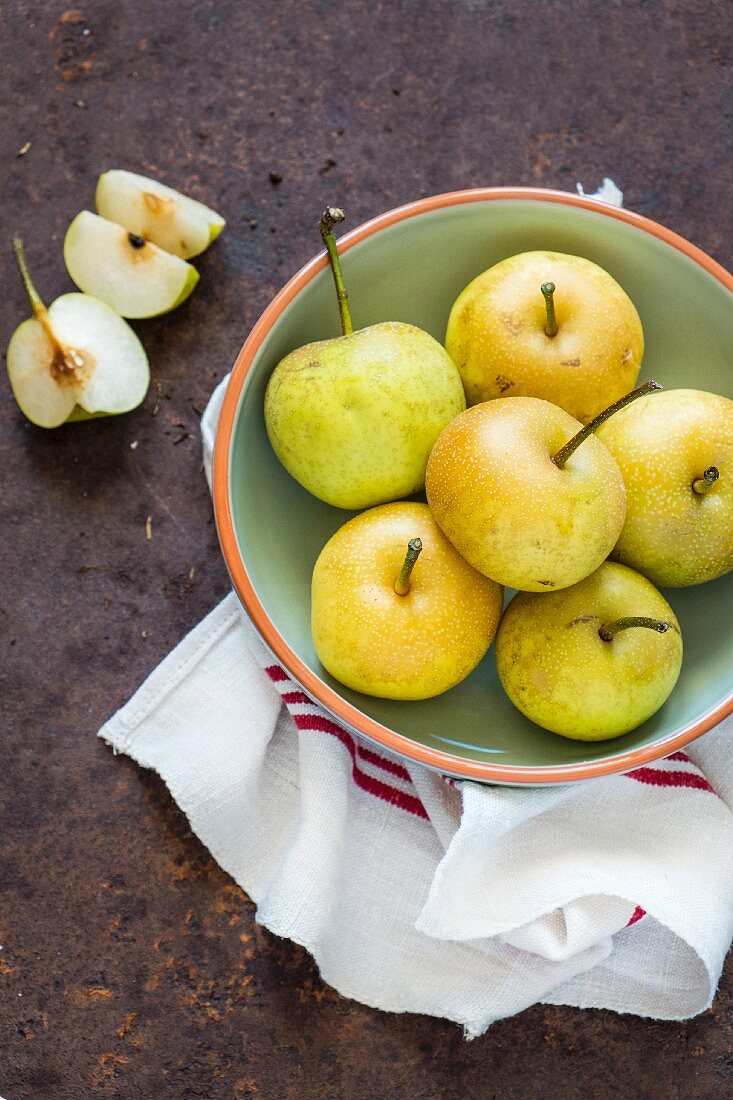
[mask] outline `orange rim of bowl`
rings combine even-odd
[[[733,694],[685,729],[646,746],[597,760],[557,766],[520,766],[472,760],[418,743],[384,726],[349,703],[319,677],[295,653],[278,632],[256,594],[239,551],[232,518],[229,473],[231,445],[243,384],[264,339],[298,293],[328,264],[323,251],[300,269],[288,282],[260,316],[236,359],[223,403],[215,441],[213,468],[214,507],[221,548],[235,591],[269,649],[286,670],[314,700],[348,728],[394,753],[446,774],[479,781],[520,785],[553,784],[577,781],[624,772],[664,756],[684,746],[716,725],[733,711]],[[644,216],[588,198],[559,191],[531,188],[481,188],[438,194],[388,211],[353,229],[338,240],[341,254],[367,238],[400,221],[445,207],[496,200],[526,200],[547,202],[580,208],[622,221],[660,239],[695,262],[733,293],[733,276],[707,254],[677,234]]]

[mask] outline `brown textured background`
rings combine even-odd
[[[92,205],[96,174],[115,165],[158,176],[219,208],[230,221],[224,236],[200,261],[201,283],[190,302],[170,316],[136,325],[149,353],[155,382],[144,408],[126,417],[44,432],[25,423],[0,378],[0,693],[3,746],[0,772],[0,1090],[7,1100],[78,1100],[99,1095],[133,1100],[409,1097],[413,1100],[651,1097],[713,1100],[733,1090],[733,968],[729,965],[713,1010],[688,1023],[656,1023],[600,1012],[534,1007],[467,1045],[454,1025],[424,1017],[383,1015],[340,998],[322,983],[304,951],[255,927],[252,906],[208,857],[157,779],[97,743],[93,733],[175,643],[228,590],[200,465],[197,416],[272,293],[317,249],[315,218],[327,199],[346,206],[350,225],[417,196],[474,184],[596,185],[608,173],[625,190],[627,204],[688,236],[726,265],[731,263],[732,15],[727,0],[690,2],[415,0],[330,3],[144,0],[91,0],[76,10],[58,2],[6,0],[0,11],[0,161],[3,165],[0,345],[28,312],[12,263],[8,236],[21,230],[38,283],[48,301],[70,288],[59,250],[66,226],[80,207]],[[145,540],[146,516],[153,516],[153,540]]]

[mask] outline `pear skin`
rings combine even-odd
[[[509,604],[502,619],[494,647],[500,680],[513,704],[537,725],[571,739],[590,742],[619,736],[639,726],[662,706],[676,684],[681,667],[683,647],[678,621],[667,601],[644,576],[625,566],[607,561],[581,582],[554,594],[518,593]],[[608,641],[602,635],[604,625],[617,623],[625,617],[648,617],[659,622],[657,627],[633,626],[620,630]]]
[[[265,399],[265,421],[272,448],[289,473],[316,497],[336,507],[356,510],[405,497],[423,488],[428,455],[444,427],[465,408],[465,398],[459,374],[444,348],[425,331],[401,322],[384,322],[332,339],[311,343],[292,352],[277,365],[269,381]]]
[[[620,471],[609,450],[593,434],[581,444],[561,470],[552,458],[581,428],[580,423],[558,407],[537,398],[519,397],[475,405],[450,423],[438,439],[429,459],[426,477],[427,498],[435,520],[460,553],[480,572],[509,587],[539,592],[568,587],[594,571],[612,550],[624,522],[626,493]]]
[[[312,635],[318,657],[333,677],[350,688],[374,696],[406,700],[426,699],[444,692],[464,679],[484,656],[496,632],[502,608],[502,587],[482,576],[463,560],[438,528],[425,504],[405,502],[385,505],[365,511],[342,526],[323,548],[314,568],[312,583]],[[409,542],[419,538],[422,548],[409,576],[406,593],[397,593]]]
[[[446,347],[460,371],[469,405],[497,398],[527,396],[541,398],[557,405],[584,423],[634,387],[640,371],[645,346],[639,314],[625,291],[604,269],[584,258],[557,252],[537,251],[511,256],[482,273],[465,288],[452,307],[446,333]],[[552,336],[546,335],[547,311],[541,288],[547,281],[555,284],[554,303],[558,331]]]
[[[661,392],[653,401],[640,402],[621,411],[598,430],[598,436],[615,457],[627,489],[627,516],[612,557],[642,572],[656,584],[666,587],[682,587],[699,584],[719,577],[733,569],[733,401],[719,395],[696,390],[682,389]],[[708,485],[695,483],[711,468],[719,475]]]

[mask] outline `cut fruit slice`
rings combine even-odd
[[[84,294],[72,293],[61,296],[47,310],[36,291],[25,264],[21,242],[15,241],[15,246],[23,280],[35,316],[22,323],[13,334],[7,352],[7,372],[16,401],[29,420],[42,427],[55,428],[66,421],[127,412],[139,405],[147,392],[150,376],[146,353],[135,333],[117,313],[102,301]]]
[[[57,427],[68,419],[76,404],[76,395],[72,386],[65,383],[59,369],[57,350],[47,332],[39,321],[34,318],[25,321],[14,332],[8,345],[6,361],[8,376],[15,399],[22,412],[32,423],[45,428]]]
[[[183,302],[191,293],[199,279],[199,273],[190,264],[115,223],[88,211],[83,211],[71,222],[64,241],[64,257],[69,274],[81,290],[102,300],[124,317],[145,318],[167,312]]]
[[[226,223],[220,215],[203,204],[154,180],[123,170],[110,170],[99,177],[96,192],[96,206],[99,214],[177,256],[187,259],[202,253],[221,232]]]
[[[53,332],[63,347],[74,346],[85,363],[79,372],[76,393],[77,404],[89,414],[119,414],[132,410],[144,400],[150,381],[148,360],[142,344],[130,326],[102,301],[85,294],[71,293],[59,297],[48,310]]]
[[[7,351],[7,370],[16,401],[29,420],[42,427],[55,427],[71,418],[76,419],[75,406],[92,415],[112,415],[127,412],[137,407],[145,398],[150,378],[147,356],[137,336],[121,317],[105,303],[86,294],[70,293],[55,300],[47,311],[49,330],[37,318],[30,319],[21,324],[12,337]]]

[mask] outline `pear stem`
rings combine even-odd
[[[414,538],[409,541],[405,559],[398,577],[394,585],[394,589],[397,595],[403,596],[409,593],[410,589],[410,578],[415,564],[422,550],[422,543],[420,538]]]
[[[73,374],[76,368],[83,365],[84,360],[75,349],[62,347],[54,333],[50,322],[47,309],[36,289],[30,274],[25,257],[24,246],[21,238],[15,236],[13,243],[15,253],[24,288],[28,297],[34,316],[43,328],[55,352],[52,370],[64,375]]]
[[[46,308],[36,289],[31,277],[26,261],[22,238],[16,237],[12,241],[23,285],[35,316],[50,334]]]
[[[705,470],[702,477],[694,479],[692,483],[692,489],[696,494],[701,495],[707,493],[719,478],[720,474],[717,467],[711,466]]]
[[[554,282],[546,282],[541,285],[541,291],[545,299],[546,309],[546,321],[545,332],[548,337],[554,337],[558,331],[558,327],[555,314],[554,299],[554,293],[556,288]]]
[[[340,259],[336,241],[333,230],[334,225],[343,222],[345,217],[344,212],[338,208],[328,207],[320,218],[320,232],[328,254],[336,290],[343,334],[348,335],[354,331],[348,304],[348,295],[345,287]]]
[[[635,400],[650,393],[661,390],[662,386],[655,381],[649,381],[627,394],[597,415],[574,436],[553,456],[552,460],[558,468],[563,469],[566,463],[576,449],[610,417]]]
[[[619,632],[629,628],[640,627],[649,628],[663,634],[672,628],[672,624],[663,620],[641,616],[631,616],[620,618],[610,623],[605,624],[598,629],[599,636],[603,641],[610,642]]]

